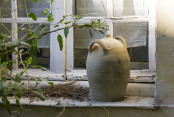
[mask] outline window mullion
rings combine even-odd
[[[57,43],[57,38],[58,32],[61,36],[62,35],[64,45],[63,43],[64,46],[65,44],[64,38],[65,39],[64,35],[64,31],[62,30],[59,31],[54,33],[51,33],[50,36],[51,36],[50,43],[50,70],[56,73],[58,73],[63,74],[65,70],[66,69],[64,64],[65,62],[65,58],[64,47],[62,51],[60,51],[58,41]],[[64,5],[64,1],[62,0],[55,0],[53,6],[54,22],[52,23],[57,23],[59,20],[63,18],[63,15],[65,15]],[[50,27],[51,30],[55,30],[55,27],[53,26]],[[65,26],[63,25],[63,23],[61,26],[60,24],[60,28]]]
[[[74,55],[74,50],[73,45],[74,39],[73,28],[71,28],[69,32],[69,34],[67,38],[67,52],[66,53],[67,63],[66,67],[68,67],[65,69],[69,70],[73,70],[74,64],[74,59],[73,61]],[[73,8],[72,10],[73,6],[73,0],[67,0],[67,15],[74,13],[73,12]],[[68,18],[67,18],[68,21],[72,19]]]
[[[11,17],[12,15],[12,30],[11,28],[12,32],[12,33],[14,37],[12,37],[12,40],[16,40],[18,38],[17,29],[18,28],[17,25],[16,21],[17,19],[17,0],[11,0],[11,6],[12,12],[13,10]],[[14,66],[15,69],[19,68],[18,67],[18,56],[13,54],[12,55],[12,59],[16,61],[15,65]],[[16,49],[17,52],[18,50],[18,48],[14,48]]]
[[[149,67],[150,71],[156,71],[156,61],[155,57],[156,49],[156,39],[155,34],[156,22],[155,24],[156,20],[156,6],[155,8],[156,4],[156,0],[151,0],[149,3],[149,21],[148,25],[149,31],[149,36],[148,34],[149,38],[148,40],[149,51],[148,49],[149,55]]]
[[[107,10],[106,8],[107,17],[109,18],[113,17],[113,9],[114,11],[113,6],[113,0],[107,0],[107,8],[106,6]]]
[[[107,0],[107,8],[106,12],[107,16],[105,17],[110,18],[114,17],[113,16],[113,9],[114,11],[113,6],[113,0]],[[113,37],[113,23],[111,19],[109,19],[108,18],[107,23],[109,26],[109,31],[108,29],[107,34],[111,34]]]

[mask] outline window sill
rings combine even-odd
[[[130,78],[129,82],[131,83],[135,82],[134,83],[136,82],[137,84],[138,82],[141,83],[146,83],[144,82],[150,83],[154,83],[155,81],[155,72],[151,72],[151,71],[144,69],[146,70],[131,70],[130,74]],[[76,69],[78,70],[74,70],[71,72],[67,72],[67,76],[68,80],[71,80],[76,79],[80,80],[84,81],[83,80],[87,81],[87,79],[86,70],[82,69]]]
[[[79,101],[68,99],[58,98],[60,99],[51,99],[43,101],[39,100],[32,100],[28,98],[22,98],[21,100],[21,104],[25,106],[25,105],[34,106],[38,106],[59,107],[110,107],[127,108],[141,108],[148,109],[146,108],[153,109],[155,108],[155,103],[154,98],[146,97],[128,96],[130,97],[125,97],[125,99],[120,101],[112,102],[107,102],[93,101],[95,100],[89,101]],[[13,98],[9,98],[10,102],[12,105],[16,105],[16,100]]]
[[[147,70],[131,70],[130,80],[127,87],[126,94],[124,95],[129,96],[139,96],[154,97],[155,87],[154,82],[155,84],[155,73]],[[46,79],[54,82],[54,84],[66,83],[67,81],[64,80],[64,76],[59,74],[56,74],[50,71],[34,70],[30,69],[28,72],[31,77],[34,77]],[[69,81],[76,80],[77,80],[77,84],[82,86],[89,87],[88,81],[87,80],[86,71],[84,70],[75,70],[72,72],[67,72],[67,77]],[[43,81],[39,86],[44,86],[48,84],[48,83]],[[20,69],[15,71],[14,70],[13,74],[19,73],[21,71]],[[33,82],[31,78],[31,86],[34,86],[35,82],[34,80]],[[23,82],[27,82],[27,77],[24,77]]]
[[[155,72],[149,72],[151,71],[144,69],[146,70],[131,70],[130,74],[130,78],[129,82],[132,83],[154,83],[155,81],[155,76],[156,76]],[[63,81],[64,79],[64,75],[62,74],[57,74],[48,70],[49,71],[44,71],[36,69],[29,69],[28,72],[29,76],[32,77],[41,78],[46,79],[50,81]],[[86,70],[84,69],[78,69],[76,70],[71,71],[73,72],[68,71],[67,74],[67,79],[70,80],[76,80],[74,79],[81,81],[87,81],[88,79],[87,80]],[[13,75],[14,75],[20,72],[22,70],[20,69],[13,71]],[[26,75],[24,78],[25,81],[26,77]]]
[[[154,103],[155,105],[154,97],[155,85],[154,87],[155,77],[155,73],[147,70],[132,70],[130,79],[126,92],[126,97],[124,100],[115,102],[101,102],[92,100],[90,101],[79,101],[68,99],[58,98],[60,99],[55,98],[49,99],[45,101],[41,101],[36,99],[22,98],[20,102],[24,105],[37,106],[41,106],[60,107],[104,107],[133,108],[148,108],[153,109],[155,108]],[[54,73],[49,71],[33,70],[29,70],[29,75],[32,76],[45,78],[49,80],[53,80],[54,84],[65,83],[63,75],[57,74]],[[86,71],[84,70],[75,70],[72,72],[67,72],[67,76],[68,80],[78,79],[79,81],[76,82],[77,85],[80,85],[84,87],[89,87],[89,86],[86,75]],[[48,85],[47,82],[42,81],[40,85],[38,86],[43,86]],[[10,102],[15,105],[15,99],[11,97]],[[20,72],[22,70],[16,70],[13,74]],[[33,85],[36,83],[33,81],[31,81],[31,85]],[[23,82],[27,82],[24,78]]]

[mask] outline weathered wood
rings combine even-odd
[[[130,77],[129,82],[133,83],[137,82],[138,83],[146,83],[144,82],[150,83],[154,83],[155,81],[155,76],[156,76],[155,72],[152,72],[146,69],[142,70],[131,70],[130,73]],[[87,80],[86,70],[84,69],[76,69],[72,72],[67,72],[68,78],[69,80],[73,80],[76,79],[80,80],[84,81],[82,80]]]
[[[50,67],[51,71],[55,71],[53,72],[58,73],[64,74],[66,68],[65,67],[65,56],[64,49],[65,49],[64,47],[62,51],[60,51],[59,46],[57,39],[57,33],[56,32],[52,33],[51,32],[50,39],[51,37],[50,44]],[[53,16],[54,20],[53,23],[57,23],[58,21],[62,19],[63,15],[65,15],[65,9],[64,2],[66,1],[59,0],[55,0],[53,6],[53,14],[56,14]],[[63,36],[63,45],[65,45],[64,37],[63,34],[64,36],[64,31],[62,30],[57,32],[59,33],[59,34]],[[53,26],[50,27],[51,30],[55,30],[56,28]],[[63,23],[61,26],[60,24],[60,28],[64,27]]]
[[[156,29],[156,15],[157,17],[156,12],[156,8],[157,0],[151,0],[149,3],[149,16],[150,16],[148,25],[149,29],[149,36],[148,34],[149,38],[148,36],[149,40],[148,42],[149,50],[149,69],[152,71],[156,71],[156,33],[155,35]]]
[[[66,61],[67,65],[66,63],[66,69],[71,70],[73,70],[74,64],[74,59],[73,61],[74,55],[74,49],[73,44],[74,46],[73,42],[74,44],[74,38],[73,40],[74,34],[74,30],[72,27],[69,31],[69,33],[67,39],[67,44],[66,49],[67,47],[66,56],[67,60]],[[75,7],[73,5],[74,0],[67,0],[67,14],[73,14],[73,8],[71,7]],[[69,21],[72,19],[69,17],[68,16],[67,21]]]

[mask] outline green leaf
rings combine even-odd
[[[63,23],[65,19],[66,18],[64,18],[60,20],[59,23]]]
[[[37,0],[33,0],[34,2],[39,3],[39,1]]]
[[[6,82],[7,79],[4,77],[0,80],[3,82]]]
[[[67,38],[67,37],[69,33],[69,27],[65,27],[64,32],[65,37]]]
[[[76,15],[75,18],[79,20],[82,19],[82,16],[78,15]]]
[[[37,55],[38,49],[36,46],[32,46],[29,50],[29,54],[32,59],[32,63],[34,64],[35,56]]]
[[[49,9],[47,8],[46,7],[45,11],[42,12],[42,15],[46,15]]]
[[[57,38],[59,45],[61,52],[63,48],[63,43],[62,36],[60,35],[58,35]]]
[[[20,83],[22,78],[22,76],[24,73],[22,70],[20,73],[16,74],[15,79],[14,77],[14,81]]]
[[[39,89],[35,91],[33,91],[31,92],[39,96],[40,99],[44,101],[45,100],[44,95],[43,96],[44,91],[40,89]]]
[[[52,82],[48,82],[49,85],[54,86],[54,83]]]
[[[92,38],[93,36],[93,34],[91,29],[89,29],[89,34]]]
[[[54,26],[55,28],[59,26],[58,24]]]
[[[21,44],[27,46],[29,46],[29,44],[23,41],[20,41]]]
[[[52,22],[54,20],[52,12],[51,14],[50,12],[47,18],[49,19],[46,19],[50,22]]]
[[[11,113],[11,106],[9,100],[8,101],[7,96],[3,95],[2,98],[2,102],[5,107],[7,110],[10,115]]]
[[[19,99],[16,99],[16,104],[18,104],[23,111],[23,107],[22,104],[21,104]]]
[[[13,65],[13,61],[9,61],[11,62],[8,62],[7,67],[10,71],[12,71]]]
[[[26,62],[25,60],[24,62],[29,65],[29,63],[30,65],[32,61],[32,57],[29,57]]]
[[[37,17],[34,13],[30,13],[27,15],[35,21],[37,21]]]
[[[90,24],[84,24],[84,27],[89,28],[93,26]]]
[[[19,92],[15,95],[20,99],[22,97],[23,93],[21,92]]]
[[[94,30],[98,31],[103,34],[105,35],[105,33],[101,30],[103,29],[95,28]]]
[[[38,66],[33,66],[30,68],[39,68],[43,70],[44,71],[48,71],[48,70],[40,65],[36,65]]]
[[[7,79],[4,77],[0,80],[0,89],[1,89],[5,86],[6,82]]]
[[[0,40],[6,39],[5,38],[5,37],[1,32],[0,34]]]

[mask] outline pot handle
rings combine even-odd
[[[114,39],[121,40],[123,43],[124,48],[127,49],[126,43],[125,39],[121,36],[118,36],[114,37]]]
[[[88,50],[91,54],[92,48],[92,46],[96,43],[97,43],[102,47],[104,52],[108,50],[109,49],[106,44],[101,41],[102,40],[96,39],[91,42],[90,43],[88,49]]]

